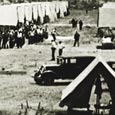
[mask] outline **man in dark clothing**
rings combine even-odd
[[[63,50],[65,47],[63,43],[61,42],[63,41],[59,41],[58,47],[59,49],[59,56],[62,56]]]
[[[7,45],[8,41],[8,31],[6,31],[2,33],[3,42],[2,43],[2,48],[8,48],[8,43]]]
[[[79,30],[82,30],[83,25],[83,21],[81,19],[79,22]]]
[[[76,33],[74,35],[74,46],[73,44],[74,48],[76,46],[76,42],[79,48],[79,43],[80,35],[76,30]]]
[[[56,41],[56,35],[58,35],[57,30],[58,29],[54,28],[51,33],[52,36],[54,41]]]
[[[0,49],[1,49],[2,37],[2,32],[0,30]]]
[[[74,18],[71,20],[72,25],[72,29],[73,28],[77,27],[77,22]]]

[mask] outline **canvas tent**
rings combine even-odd
[[[92,87],[94,84],[95,80],[101,76],[103,76],[109,87],[110,94],[112,99],[112,107],[111,111],[114,112],[115,112],[114,110],[115,104],[115,86],[114,88],[115,80],[115,73],[108,64],[104,61],[103,60],[102,58],[95,58],[81,74],[76,77],[76,79],[71,82],[62,92],[62,95],[61,100],[59,105],[62,107],[64,106],[68,106],[68,108],[87,108],[89,105],[89,101],[92,88]],[[112,113],[111,115],[113,115]]]
[[[104,4],[103,7],[99,8],[99,12],[98,21],[98,26],[99,28],[103,27],[107,27],[114,28],[115,26],[115,2],[108,2]]]
[[[54,1],[50,2],[38,2],[26,3],[16,4],[4,5],[0,6],[0,14],[1,16],[0,21],[0,25],[5,26],[3,25],[8,26],[16,26],[18,22],[24,23],[25,19],[27,20],[25,21],[35,21],[33,20],[37,21],[39,17],[41,19],[39,19],[42,25],[44,22],[45,15],[46,16],[48,16],[49,20],[49,22],[55,22],[53,21],[57,20],[57,14],[60,10],[60,17],[64,17],[64,13],[67,13],[68,3],[68,1]]]
[[[16,26],[17,24],[18,19],[17,16],[17,10],[16,12],[17,8],[16,6],[12,6],[12,7],[9,5],[2,5],[4,6],[0,6],[0,16],[1,14],[0,21],[0,25],[4,25],[3,26],[5,25],[10,26],[11,25]]]
[[[38,8],[36,3],[34,4],[32,4],[32,9],[33,15],[33,19],[37,21],[38,17],[38,9],[36,8]]]

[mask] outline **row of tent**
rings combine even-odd
[[[115,2],[108,2],[104,4],[103,5],[100,9],[99,7],[99,11],[98,22],[98,27],[101,28],[102,27],[106,27],[115,28]]]
[[[68,10],[68,1],[54,1],[50,2],[40,2],[24,3],[18,4],[2,5],[0,7],[0,25],[5,26],[16,26],[18,22],[23,23],[25,22],[25,20],[29,22],[31,22],[33,20],[37,21],[39,19],[42,24],[44,20],[45,15],[46,16],[47,16],[49,20],[49,22],[53,22],[58,19],[60,17],[64,17],[65,15],[63,14],[67,14]],[[57,14],[59,14],[59,17],[58,16]]]

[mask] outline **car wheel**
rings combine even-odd
[[[34,78],[34,82],[35,80],[36,84],[41,84],[42,83],[42,79],[40,78],[38,73],[35,73]]]
[[[55,75],[52,73],[45,73],[42,77],[42,83],[45,85],[52,85],[54,82]]]
[[[45,79],[43,80],[43,84],[48,85],[52,85],[54,83],[54,79],[52,78],[48,78],[50,79]]]

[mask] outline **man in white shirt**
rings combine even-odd
[[[55,59],[55,53],[57,46],[56,42],[53,40],[51,41],[51,45],[52,57],[51,61],[54,61]]]
[[[56,41],[56,35],[58,35],[56,28],[55,27],[51,33],[52,36],[54,41]]]

